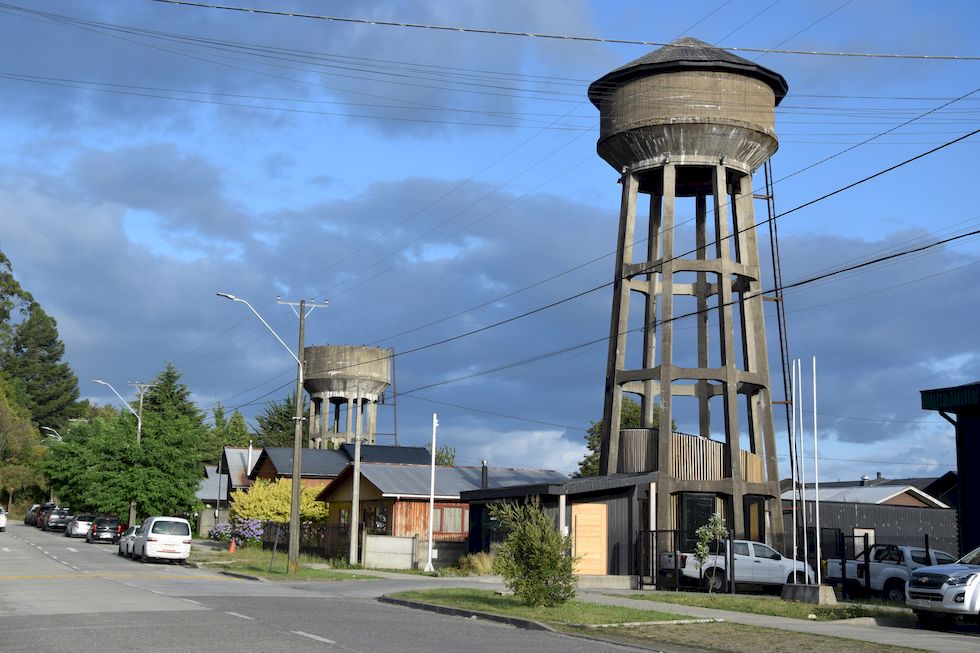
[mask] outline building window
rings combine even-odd
[[[747,495],[743,497],[743,509],[744,531],[746,539],[762,542],[765,542],[765,498],[760,496]]]
[[[458,533],[463,531],[462,524],[462,508],[454,507],[442,508],[442,527],[441,532],[445,532]]]
[[[693,551],[698,541],[696,532],[699,527],[707,523],[712,515],[716,512],[716,498],[714,494],[692,493],[682,493],[681,498],[681,513],[680,528],[682,541],[681,545],[683,551]]]

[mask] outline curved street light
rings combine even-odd
[[[47,431],[50,433],[44,437],[49,437],[58,441],[59,442],[64,442],[63,437],[59,434],[57,430],[51,427],[42,426],[39,428],[43,431]]]
[[[142,419],[140,413],[135,410],[116,390],[111,384],[103,380],[97,379],[92,379],[93,382],[107,386],[119,399],[126,408],[136,417],[137,421],[136,440],[137,446],[141,446],[141,441]],[[130,503],[129,520],[129,524],[132,525],[135,523],[136,515],[136,502],[133,498]],[[142,391],[140,395],[142,406]]]

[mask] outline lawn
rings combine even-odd
[[[463,609],[529,619],[545,623],[557,630],[567,633],[657,650],[669,650],[681,653],[758,653],[761,649],[769,653],[796,653],[809,650],[832,651],[836,653],[912,653],[913,649],[882,645],[868,642],[800,633],[776,629],[729,623],[654,624],[598,628],[590,627],[600,624],[670,621],[689,618],[667,613],[572,601],[561,606],[550,608],[522,606],[514,596],[501,596],[492,591],[456,588],[403,592],[391,596],[398,598]]]
[[[862,617],[886,618],[895,620],[912,619],[910,615],[894,609],[850,603],[843,603],[833,606],[822,606],[767,597],[753,597],[738,595],[659,591],[653,592],[629,593],[629,598],[684,605],[800,619],[810,619],[809,615],[815,615],[817,621],[829,621]]]
[[[223,570],[270,578],[282,579],[286,578],[298,580],[362,580],[375,579],[379,577],[354,570],[340,571],[332,569],[314,568],[309,565],[325,565],[328,561],[317,557],[301,554],[299,559],[300,569],[296,575],[286,575],[287,553],[277,552],[270,572],[270,561],[273,551],[266,551],[257,545],[238,548],[233,554],[224,549],[203,552],[193,551],[190,560],[213,570]]]
[[[603,624],[660,621],[682,619],[687,617],[656,611],[586,603],[573,600],[557,607],[526,607],[514,596],[502,596],[493,591],[458,588],[445,588],[432,590],[412,591],[397,593],[392,597],[464,609],[522,618],[551,623],[580,624]]]

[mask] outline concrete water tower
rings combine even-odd
[[[600,111],[599,155],[621,174],[622,193],[604,405],[601,468],[604,474],[658,470],[658,481],[650,487],[650,530],[679,530],[683,539],[707,513],[721,512],[735,533],[782,547],[782,523],[758,249],[753,204],[752,173],[777,150],[773,110],[787,93],[787,83],[778,73],[687,36],[611,72],[591,84],[587,96]],[[642,429],[620,429],[620,413],[624,392],[640,396]],[[679,415],[698,420],[696,434],[673,433],[672,424]],[[634,295],[641,299],[639,310],[630,311]]]
[[[304,387],[311,397],[309,433],[309,448],[327,448],[328,443],[335,445],[353,441],[359,429],[363,443],[374,444],[376,439],[378,404],[391,379],[392,350],[374,347],[328,345],[304,348],[305,370]]]

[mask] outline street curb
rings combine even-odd
[[[458,616],[468,618],[476,618],[509,625],[522,629],[556,633],[560,632],[543,623],[532,620],[505,616],[471,610],[461,609],[415,601],[395,598],[384,595],[376,599],[380,602],[452,616]]]
[[[268,582],[265,578],[257,576],[235,572],[223,570],[216,572],[222,575],[233,577],[241,579],[262,582]]]

